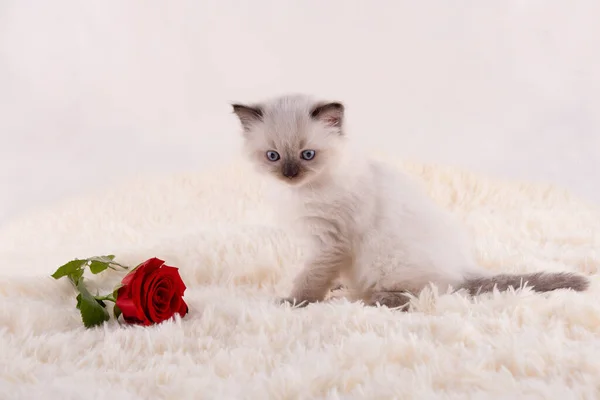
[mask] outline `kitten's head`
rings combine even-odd
[[[343,136],[344,106],[338,102],[320,102],[303,95],[293,95],[280,97],[262,103],[249,105],[233,104],[233,110],[239,119],[243,128],[244,144],[247,155],[259,170],[269,174],[281,181],[291,185],[302,185],[315,180],[335,165]]]

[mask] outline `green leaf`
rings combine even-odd
[[[109,264],[105,262],[94,260],[92,261],[91,261],[89,266],[92,273],[93,274],[97,274],[105,270],[109,267]]]
[[[78,278],[74,280],[77,281],[83,273],[83,269],[88,260],[80,260],[76,259],[69,262],[65,264],[60,267],[51,275],[54,279],[58,279],[67,276],[74,275],[78,275]]]
[[[76,298],[77,302],[76,307],[78,309],[80,309],[82,295],[80,294],[78,294]]]
[[[105,307],[105,305],[102,301],[98,301],[87,289],[84,284],[84,280],[82,277],[77,284],[77,288],[81,294],[77,296],[77,307],[80,311],[83,323],[86,328],[95,327],[110,319],[109,314]]]
[[[77,270],[71,274],[68,275],[69,279],[70,279],[74,286],[76,286],[83,275],[84,273],[84,268],[80,268],[82,269]]]
[[[117,322],[119,317],[122,313],[122,312],[120,308],[115,304],[113,310],[114,317]]]
[[[115,256],[113,255],[107,255],[105,256],[99,256],[91,257],[86,260],[91,261],[98,261],[104,263],[110,263],[114,260]]]
[[[89,257],[87,260],[91,262],[97,261],[98,262],[107,264],[107,267],[113,269],[117,269],[113,267],[116,266],[120,267],[124,269],[128,269],[128,267],[119,263],[114,261],[115,256],[113,255],[108,255],[104,256]]]

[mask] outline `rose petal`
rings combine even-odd
[[[175,293],[166,291],[167,290],[161,289],[161,291],[164,290],[164,294],[161,294],[161,296],[155,296],[154,301],[155,308],[157,309],[159,313],[163,314],[167,312],[170,312],[172,309],[170,305],[171,304],[171,300],[175,295]]]
[[[122,309],[124,319],[129,322],[141,323],[145,325],[161,322],[172,317],[174,313],[179,313],[182,317],[188,313],[188,306],[182,298],[186,288],[177,268],[165,265],[163,260],[152,258],[139,265],[122,280],[123,287],[119,289],[118,294],[117,305]]]
[[[151,258],[140,264],[133,269],[123,278],[122,282],[123,286],[129,284],[132,279],[136,277],[144,276],[153,272],[158,269],[164,264],[163,260],[156,258]]]
[[[139,306],[139,302],[133,299],[137,298],[137,297],[131,283],[130,285],[119,288],[117,295],[116,305],[121,309],[123,317],[126,322],[130,322],[145,321],[143,310]]]
[[[188,306],[183,299],[182,297],[181,299],[181,303],[177,312],[179,313],[180,317],[184,317],[188,312],[189,310]]]
[[[179,273],[178,268],[173,267],[165,265],[160,269],[164,270],[164,274],[170,276],[173,284],[176,289],[177,293],[182,297],[186,289],[186,287]]]
[[[159,270],[155,272],[155,278],[151,284],[148,289],[150,293],[147,299],[148,302],[146,306],[148,311],[150,314],[153,321],[157,323],[161,322],[172,317],[173,311],[169,306],[169,304],[164,304],[161,308],[160,302],[156,303],[156,292],[160,289],[167,292],[167,296],[170,303],[170,298],[175,295],[172,282],[169,275],[165,273],[164,267]]]
[[[151,322],[143,316],[139,319],[137,312],[137,306],[132,300],[126,299],[128,300],[123,300],[116,305],[121,309],[123,318],[127,323],[137,324],[150,325]]]
[[[147,308],[144,294],[145,292],[146,282],[151,276],[156,271],[164,264],[164,261],[157,258],[152,258],[140,264],[126,275],[121,282],[123,286],[118,290],[116,304],[121,310],[125,321],[131,323],[140,323],[148,326],[151,322],[146,311]]]
[[[147,305],[146,312],[150,320],[154,323],[158,323],[160,322],[160,318],[156,311],[156,309],[153,305],[152,298],[152,293],[147,293],[146,296],[146,303]]]
[[[170,294],[167,288],[161,287],[159,287],[156,291],[155,293],[154,300],[155,303],[163,305],[168,304],[170,301]]]
[[[148,279],[147,283],[145,286],[145,301],[144,308],[147,314],[151,320],[155,323],[160,323],[164,318],[162,317],[157,309],[154,299],[156,295],[156,292],[160,286],[162,281],[161,270],[157,270],[153,275],[151,279]]]
[[[178,295],[174,292],[172,282],[171,284],[170,279],[164,277],[161,281],[161,285],[160,289],[163,294],[163,300],[158,301],[155,305],[158,314],[163,320],[171,318],[173,315],[174,311],[171,306],[172,299]]]
[[[161,268],[165,273],[169,275],[173,284],[176,294],[175,298],[172,300],[171,307],[173,313],[179,313],[182,318],[184,316],[188,313],[189,309],[183,298],[184,293],[187,288],[186,287],[181,277],[177,268],[165,265]]]

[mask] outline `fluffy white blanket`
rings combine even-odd
[[[0,231],[0,399],[192,399],[397,398],[408,399],[461,398],[550,399],[597,398],[600,385],[600,307],[597,271],[600,266],[600,211],[560,189],[544,186],[493,181],[466,172],[433,166],[398,164],[423,179],[433,198],[458,214],[467,224],[476,242],[477,256],[484,267],[500,272],[551,270],[575,270],[592,276],[592,288],[584,294],[563,290],[539,295],[526,289],[471,298],[461,293],[447,294],[429,290],[413,301],[411,313],[368,307],[339,298],[298,310],[274,304],[275,297],[286,295],[303,254],[289,235],[277,229],[261,196],[262,182],[240,165],[200,174],[139,181],[108,192],[104,191],[29,215]],[[131,265],[156,255],[179,269],[188,287],[185,297],[191,312],[183,319],[148,328],[120,325],[112,321],[98,329],[84,330],[74,303],[74,292],[65,279],[56,281],[49,277],[56,267],[73,258],[115,253],[120,261]],[[103,273],[94,282],[99,288],[108,288],[122,277],[110,272]]]

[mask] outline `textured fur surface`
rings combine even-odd
[[[489,293],[470,298],[463,291],[450,294],[428,289],[412,300],[409,314],[347,301],[343,290],[332,292],[330,300],[300,309],[275,304],[273,298],[287,295],[306,255],[294,236],[279,228],[264,197],[267,185],[244,164],[201,174],[143,181],[82,198],[35,213],[0,230],[0,399],[6,399],[251,399],[283,398],[406,399],[451,399],[596,398],[600,371],[600,290],[596,273],[600,266],[600,211],[558,189],[537,185],[497,182],[449,168],[391,162],[391,166],[400,167],[423,182],[426,191],[438,204],[454,213],[474,239],[475,260],[492,274],[574,271],[591,277],[591,288],[584,292],[560,291],[538,294],[529,289]],[[191,312],[184,319],[149,328],[127,327],[111,322],[99,329],[83,330],[75,305],[74,292],[65,280],[55,281],[48,275],[69,258],[115,253],[120,261],[132,264],[155,255],[178,267],[188,287],[185,297]],[[104,290],[121,278],[109,272],[89,281]]]
[[[586,277],[570,274],[532,274],[525,276],[492,276],[479,267],[474,259],[470,239],[461,223],[451,214],[434,203],[421,187],[404,173],[369,158],[353,146],[344,129],[344,106],[338,102],[317,101],[306,95],[286,95],[249,106],[233,105],[234,110],[241,122],[248,156],[255,166],[278,183],[276,202],[282,218],[291,218],[294,225],[310,242],[310,252],[304,267],[297,277],[290,296],[285,301],[302,304],[323,300],[336,281],[340,278],[354,300],[361,300],[370,305],[383,304],[393,307],[403,307],[408,299],[402,292],[416,294],[432,283],[445,292],[450,288],[466,288],[471,293],[522,286],[525,282],[539,292],[567,288],[580,291],[588,288]],[[311,152],[311,158],[306,160],[305,151]]]

